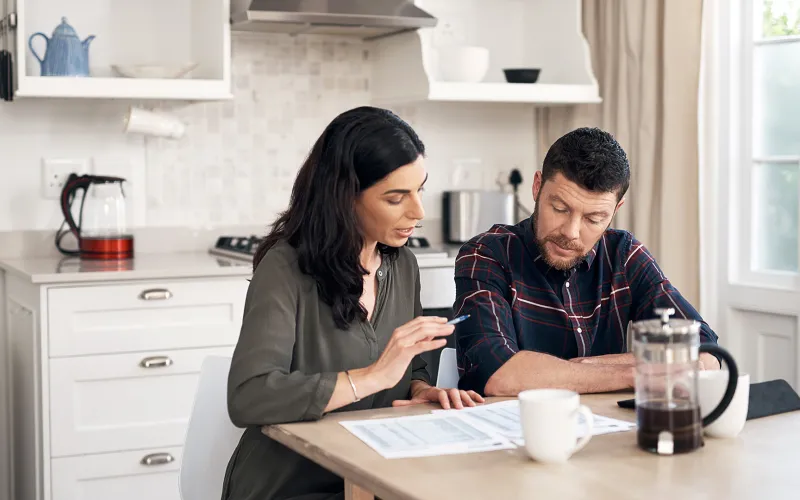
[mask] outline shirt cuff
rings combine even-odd
[[[465,371],[465,375],[460,378],[459,383],[459,389],[466,390],[473,390],[485,397],[485,387],[489,380],[517,351],[512,351],[504,348],[502,349],[490,349],[471,350],[466,354],[467,362],[463,365],[468,367]]]
[[[325,408],[330,401],[334,391],[338,377],[338,373],[334,372],[326,372],[320,374],[318,383],[308,408],[305,413],[303,420],[311,421],[320,419],[323,415]]]

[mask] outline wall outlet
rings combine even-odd
[[[49,159],[45,158],[42,162],[42,196],[47,199],[59,199],[65,183],[71,172],[80,175],[91,173],[91,166],[88,159]]]

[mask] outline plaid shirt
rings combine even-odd
[[[717,342],[717,336],[666,278],[648,250],[627,231],[608,229],[585,259],[568,272],[552,269],[545,263],[535,242],[531,218],[516,225],[497,225],[463,245],[456,260],[455,279],[457,297],[454,306],[455,316],[470,314],[470,318],[458,325],[455,332],[461,389],[471,389],[482,393],[489,378],[509,359],[520,350],[538,351],[565,359],[627,352],[627,322],[654,318],[656,307],[674,307],[677,317],[701,321],[701,342]]]

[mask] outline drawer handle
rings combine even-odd
[[[166,300],[172,297],[172,293],[167,289],[148,289],[140,293],[139,298],[142,300]]]
[[[144,368],[155,368],[172,366],[173,362],[170,357],[164,356],[145,357],[140,363],[140,366]]]
[[[148,466],[152,466],[163,465],[168,464],[174,461],[174,457],[169,453],[164,452],[162,453],[157,453],[149,454],[143,457],[140,462],[143,465]]]

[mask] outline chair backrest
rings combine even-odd
[[[183,450],[179,485],[181,500],[219,500],[222,495],[223,482],[228,462],[244,430],[236,427],[231,423],[227,410],[227,381],[231,358],[223,356],[207,356],[203,362]]]
[[[436,387],[445,389],[458,387],[459,376],[457,366],[456,353],[456,349],[444,347],[441,352],[440,355]]]

